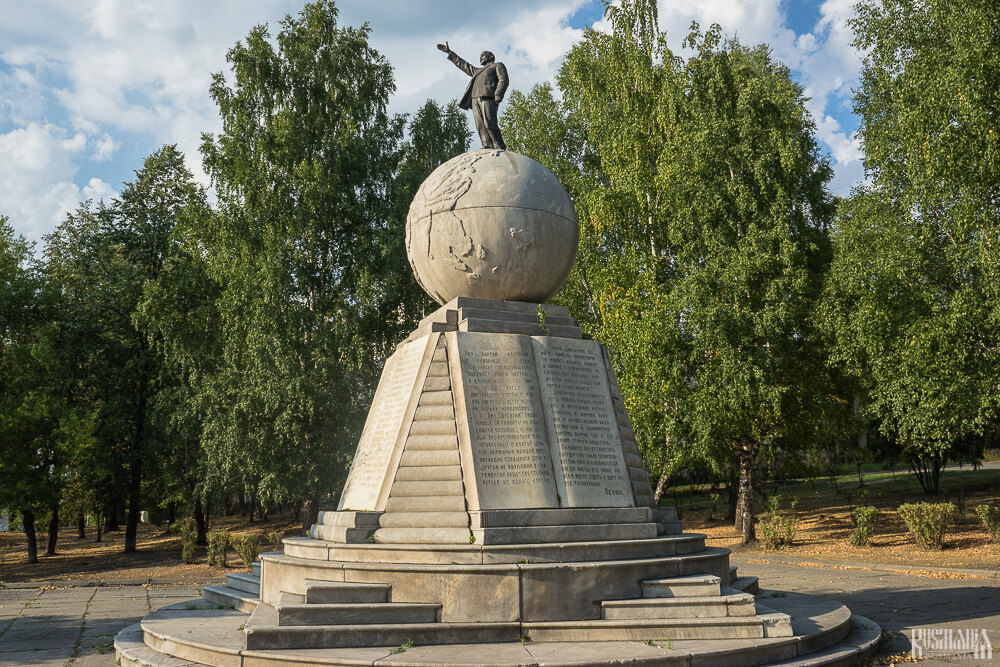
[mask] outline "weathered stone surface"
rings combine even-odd
[[[307,604],[336,603],[349,603],[362,602],[371,603],[388,601],[391,593],[391,586],[384,584],[371,584],[350,582],[332,582],[306,579],[305,584],[305,591],[304,598]]]
[[[568,274],[575,256],[578,239],[577,221],[574,208],[565,190],[547,169],[530,158],[512,152],[483,149],[460,155],[438,167],[420,187],[410,207],[406,229],[407,254],[418,282],[434,299],[443,304],[459,296],[541,303],[557,291]]]
[[[283,593],[275,607],[277,614],[277,626],[325,625],[364,625],[406,623],[431,623],[436,622],[440,604],[384,602],[367,603],[363,602],[347,603],[306,603],[303,595]]]
[[[338,508],[340,510],[375,510],[383,508],[388,493],[387,480],[391,482],[391,474],[400,455],[408,424],[407,414],[413,415],[419,393],[418,377],[422,364],[433,352],[436,335],[402,345],[387,361],[360,439]]]
[[[463,448],[467,479],[472,482],[468,498],[469,509],[559,507],[530,339],[522,336],[475,334],[448,334],[449,355],[460,364],[459,385],[455,387],[460,443]]]
[[[701,574],[679,577],[651,579],[640,582],[643,598],[671,598],[717,596],[721,594],[721,581],[719,577],[714,575]]]
[[[556,469],[555,479],[563,505],[581,507],[620,507],[633,505],[630,484],[617,431],[618,427],[610,397],[610,393],[601,345],[595,341],[580,341],[544,337],[531,339],[549,438]]]

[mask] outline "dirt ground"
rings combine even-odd
[[[879,521],[871,546],[855,547],[847,541],[853,526],[850,515],[851,507],[843,498],[832,498],[824,493],[819,497],[801,496],[794,512],[799,521],[793,544],[778,550],[766,549],[761,541],[743,547],[731,522],[708,519],[708,512],[700,509],[684,513],[682,517],[685,531],[705,533],[708,537],[705,543],[748,555],[780,555],[829,561],[849,561],[898,564],[917,568],[921,566],[1000,570],[1000,545],[992,540],[974,510],[975,505],[997,501],[996,494],[989,490],[971,490],[964,494],[965,519],[955,523],[947,530],[943,550],[928,551],[918,548],[895,509],[905,502],[954,502],[955,498],[931,497],[909,493],[897,494],[883,494],[876,500],[867,502],[880,508]],[[782,514],[793,514],[786,506]]]
[[[245,572],[239,557],[232,549],[227,558],[229,567],[208,566],[205,547],[197,547],[195,563],[185,564],[181,559],[181,537],[164,532],[167,527],[140,523],[137,539],[138,554],[123,554],[124,530],[103,535],[100,543],[95,542],[96,530],[88,526],[86,539],[78,540],[76,527],[61,528],[55,556],[43,556],[47,541],[47,534],[39,533],[39,564],[26,565],[27,549],[23,532],[0,532],[0,583],[16,582],[81,581],[170,580],[196,583],[223,577],[226,572]],[[252,528],[279,532],[286,536],[297,536],[301,530],[289,517],[280,516],[251,525],[238,517],[214,518],[211,530],[225,529],[237,533]],[[275,545],[263,547],[264,551],[273,550]]]
[[[761,542],[743,548],[731,523],[715,517],[709,519],[711,502],[707,491],[679,501],[685,532],[706,533],[708,545],[728,548],[752,558],[782,556],[817,560],[899,564],[902,570],[919,570],[922,566],[1000,570],[1000,546],[992,541],[973,509],[977,504],[998,502],[999,470],[957,474],[950,483],[955,492],[961,489],[966,518],[949,528],[942,551],[924,551],[916,546],[894,508],[905,502],[956,502],[958,495],[928,497],[915,490],[905,476],[875,477],[867,486],[871,494],[865,501],[880,508],[880,521],[871,547],[853,547],[846,541],[852,528],[850,509],[857,501],[857,489],[851,494],[841,486],[838,493],[824,487],[794,489],[798,502],[794,510],[799,522],[793,545],[779,550],[767,550]],[[0,533],[0,582],[164,580],[200,582],[222,577],[226,572],[244,571],[235,552],[229,552],[229,568],[209,567],[204,548],[199,546],[194,564],[182,563],[180,537],[164,533],[165,526],[140,525],[137,554],[122,554],[124,532],[105,534],[101,543],[94,543],[94,528],[88,528],[88,538],[78,541],[75,528],[62,528],[56,556],[40,556],[40,564],[27,566],[25,536],[19,532]],[[226,529],[235,533],[255,528],[291,537],[301,533],[291,514],[273,516],[252,526],[239,517],[213,518],[212,529]],[[43,554],[47,535],[39,533],[39,552]],[[716,504],[715,515],[725,514],[725,501]]]

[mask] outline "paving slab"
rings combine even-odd
[[[913,628],[985,629],[994,648],[995,664],[1000,665],[1000,581],[986,573],[961,572],[956,575],[975,578],[945,578],[948,574],[939,574],[940,578],[916,575],[872,568],[866,563],[859,563],[856,567],[840,562],[825,563],[820,561],[783,562],[781,554],[776,554],[772,563],[767,556],[750,556],[734,553],[731,560],[743,575],[757,575],[768,589],[803,593],[831,598],[846,605],[855,613],[869,618],[894,636],[894,640],[885,642],[880,649],[880,655],[908,653]],[[926,570],[914,566],[892,565],[896,569]],[[960,659],[942,660],[946,664],[967,664]],[[990,665],[990,661],[966,661],[971,665]]]
[[[0,667],[21,667],[28,665],[43,667],[62,667],[72,655],[72,650],[27,650],[25,651],[0,653]]]

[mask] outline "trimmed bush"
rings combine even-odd
[[[975,510],[991,537],[996,543],[1000,544],[1000,507],[983,504],[977,506]]]
[[[852,510],[851,517],[855,527],[848,538],[850,543],[855,546],[869,546],[874,535],[878,520],[878,508],[870,506],[860,506]]]
[[[190,564],[194,562],[197,536],[197,528],[194,520],[189,518],[175,523],[169,528],[169,532],[180,535],[182,545],[181,558],[184,563]]]
[[[213,566],[218,562],[223,568],[228,566],[227,559],[228,551],[231,547],[232,543],[232,536],[228,531],[223,530],[209,532],[207,536],[208,547],[207,551],[208,555],[208,565]]]
[[[797,500],[792,500],[791,507],[793,512],[792,516],[784,516],[779,513],[779,499],[776,495],[767,500],[767,510],[759,516],[758,529],[766,548],[775,549],[792,545],[798,524],[798,518],[794,515],[794,510]]]
[[[899,505],[898,512],[919,547],[927,550],[942,549],[945,532],[956,516],[956,509],[953,503],[922,503]]]
[[[244,567],[250,568],[253,562],[258,560],[261,548],[265,541],[266,535],[261,531],[255,530],[233,537],[232,541],[233,547],[242,560]]]

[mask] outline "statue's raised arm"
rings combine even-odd
[[[477,67],[466,61],[451,50],[447,42],[437,45],[438,49],[446,53],[450,61],[472,78],[471,79],[459,104],[460,108],[472,110],[477,130],[484,148],[506,149],[497,120],[497,109],[503,98],[508,86],[507,71],[503,63],[496,62],[494,54],[489,51],[483,51],[480,56],[481,67]]]

